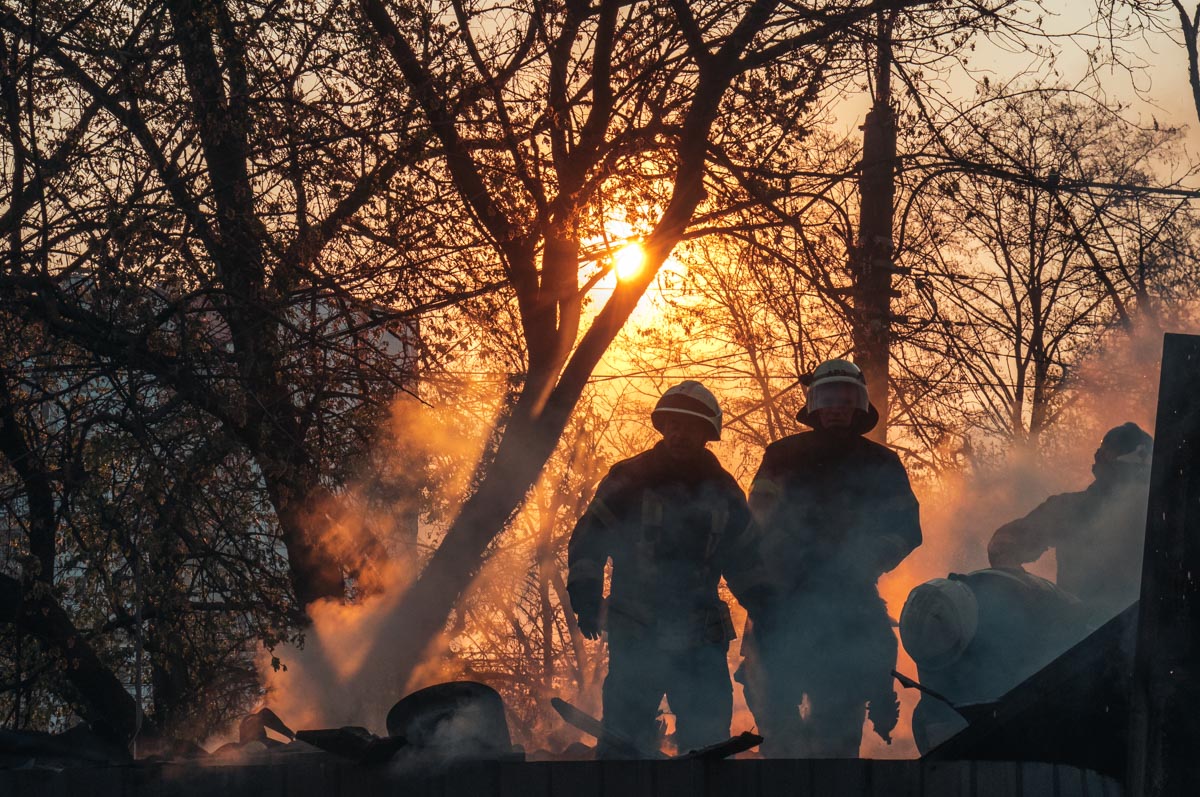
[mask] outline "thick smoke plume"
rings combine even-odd
[[[326,544],[335,547],[361,538],[361,533],[347,533],[347,525],[361,525],[379,537],[389,557],[371,572],[356,574],[354,602],[323,601],[310,606],[311,627],[303,646],[264,651],[259,663],[267,688],[265,704],[298,729],[360,725],[382,735],[387,711],[401,697],[413,689],[453,677],[436,654],[407,682],[400,681],[390,669],[388,652],[408,643],[396,633],[398,604],[419,571],[425,553],[437,545],[439,520],[453,516],[466,495],[474,465],[481,455],[492,420],[486,413],[495,407],[494,397],[485,391],[465,389],[459,395],[473,400],[433,406],[409,397],[397,401],[375,457],[372,472],[314,521]],[[472,408],[480,408],[480,417],[468,417]]]

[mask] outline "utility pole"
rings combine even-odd
[[[851,323],[855,362],[863,370],[871,400],[880,413],[880,423],[868,436],[880,442],[886,442],[889,409],[888,386],[892,318],[891,311],[893,263],[893,213],[896,165],[896,120],[891,97],[892,31],[898,12],[879,12],[878,21],[873,104],[863,126],[863,152],[859,178],[860,210],[858,238],[850,253],[849,269],[853,284],[852,297],[854,311]]]

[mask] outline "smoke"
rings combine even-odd
[[[493,758],[508,751],[500,749],[504,740],[495,737],[496,726],[484,705],[477,702],[460,705],[451,715],[440,719],[425,738],[421,739],[419,749],[402,749],[391,762],[390,769],[397,774],[429,771],[433,767],[452,766],[453,762]]]
[[[894,571],[882,577],[879,587],[893,618],[897,618],[911,588],[931,579],[988,568],[987,545],[996,527],[1027,514],[1052,494],[1084,490],[1091,481],[1093,456],[1106,430],[1131,420],[1153,435],[1163,335],[1156,324],[1140,323],[1129,333],[1116,333],[1100,343],[1069,377],[1069,395],[1057,423],[1043,434],[1038,446],[1013,448],[1001,463],[965,472],[943,474],[937,479],[913,485],[922,505],[923,544]],[[911,716],[920,694],[898,687],[903,711],[894,743],[887,747],[866,728],[862,755],[877,758],[914,757],[918,754],[912,738]],[[1058,564],[1053,549],[1026,570],[1054,581]],[[918,670],[901,644],[897,670],[915,678]],[[1181,329],[1198,329],[1185,319],[1179,322]]]
[[[397,400],[362,480],[313,519],[328,549],[358,544],[367,531],[379,540],[386,559],[355,575],[352,602],[325,600],[309,606],[311,625],[301,646],[284,645],[261,653],[258,666],[266,686],[265,703],[296,729],[360,725],[382,735],[387,710],[410,689],[456,676],[437,656],[431,656],[409,682],[400,682],[390,670],[388,650],[406,643],[395,631],[398,624],[397,607],[421,567],[424,556],[436,546],[444,520],[453,517],[467,493],[473,468],[482,454],[496,405],[495,394],[485,386],[469,385],[456,392],[456,400],[431,405],[409,396]]]
[[[353,603],[324,602],[311,607],[312,625],[303,648],[279,648],[263,654],[259,664],[268,689],[265,703],[296,729],[361,724],[381,734],[387,709],[412,688],[464,676],[490,683],[505,696],[514,738],[532,748],[559,748],[580,737],[547,708],[548,696],[560,695],[598,716],[604,654],[601,644],[571,639],[560,597],[551,586],[540,597],[534,587],[534,552],[549,527],[553,546],[560,546],[604,467],[646,441],[629,430],[647,420],[612,411],[620,420],[610,429],[571,430],[551,467],[474,585],[455,626],[409,683],[398,683],[389,669],[389,652],[406,643],[395,634],[395,608],[467,493],[500,397],[475,385],[472,401],[427,405],[413,399],[398,401],[367,475],[319,518],[330,545],[349,545],[366,529],[384,538],[388,560],[358,576]],[[927,580],[987,567],[986,543],[997,526],[1025,514],[1052,493],[1083,489],[1089,483],[1092,455],[1105,429],[1131,420],[1152,431],[1162,337],[1149,324],[1104,342],[1070,376],[1071,398],[1037,447],[1013,451],[1005,461],[913,484],[922,505],[923,545],[878,585],[892,617],[897,619],[910,589]],[[865,723],[861,753],[874,758],[916,757],[910,723],[917,692],[898,688],[902,714],[889,747]],[[538,623],[538,607],[521,601],[550,601],[553,664],[544,672],[537,639],[518,640]],[[733,733],[758,727],[736,683]],[[724,462],[757,462],[762,452],[742,450],[727,442],[718,449]],[[1053,579],[1055,563],[1051,553],[1029,569]],[[917,670],[901,645],[897,669],[914,677]],[[580,442],[593,455],[585,467],[570,451]],[[729,655],[731,673],[741,661],[736,640]],[[741,631],[745,614],[733,603],[735,626]],[[403,519],[421,516],[420,526]],[[286,669],[271,666],[274,655]]]
[[[310,607],[311,629],[304,647],[264,652],[259,665],[267,684],[266,704],[296,728],[318,728],[360,724],[378,732],[388,707],[402,695],[385,679],[379,679],[367,659],[376,639],[385,631],[388,618],[407,585],[409,577],[403,564],[396,562],[388,566],[397,588],[379,592],[356,603],[344,604],[334,601],[322,601]],[[277,670],[270,666],[272,655],[281,661],[283,667]]]

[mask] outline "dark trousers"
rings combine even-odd
[[[779,617],[791,622],[778,621],[766,630],[755,627],[742,651],[746,658],[742,675],[746,699],[764,739],[761,750],[768,757],[807,758],[851,758],[859,756],[867,701],[891,693],[891,670],[896,664],[896,642],[885,607],[872,588],[859,595],[808,593],[792,596]]]
[[[787,682],[786,678],[768,678],[757,687],[762,691],[751,697],[752,687],[747,686],[747,699],[757,720],[759,733],[765,738],[761,748],[763,756],[777,758],[855,758],[859,756],[865,712],[865,700],[843,693],[836,689],[826,691],[809,689],[802,692]]]
[[[726,657],[727,643],[705,645],[677,651],[658,651],[653,641],[642,638],[623,639],[609,635],[609,670],[603,686],[603,721],[605,728],[646,751],[658,750],[658,709],[664,694],[676,719],[675,742],[680,753],[696,749],[728,739],[732,716],[732,687]],[[599,758],[626,758],[626,753],[602,740],[596,751]]]

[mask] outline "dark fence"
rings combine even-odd
[[[283,762],[229,766],[173,765],[0,771],[0,797],[385,797],[665,797],[739,795],[761,797],[1123,797],[1119,784],[1090,771],[1060,765],[981,761],[762,760],[481,763],[463,764],[436,774],[403,773],[383,767],[364,767],[329,757],[315,755]]]

